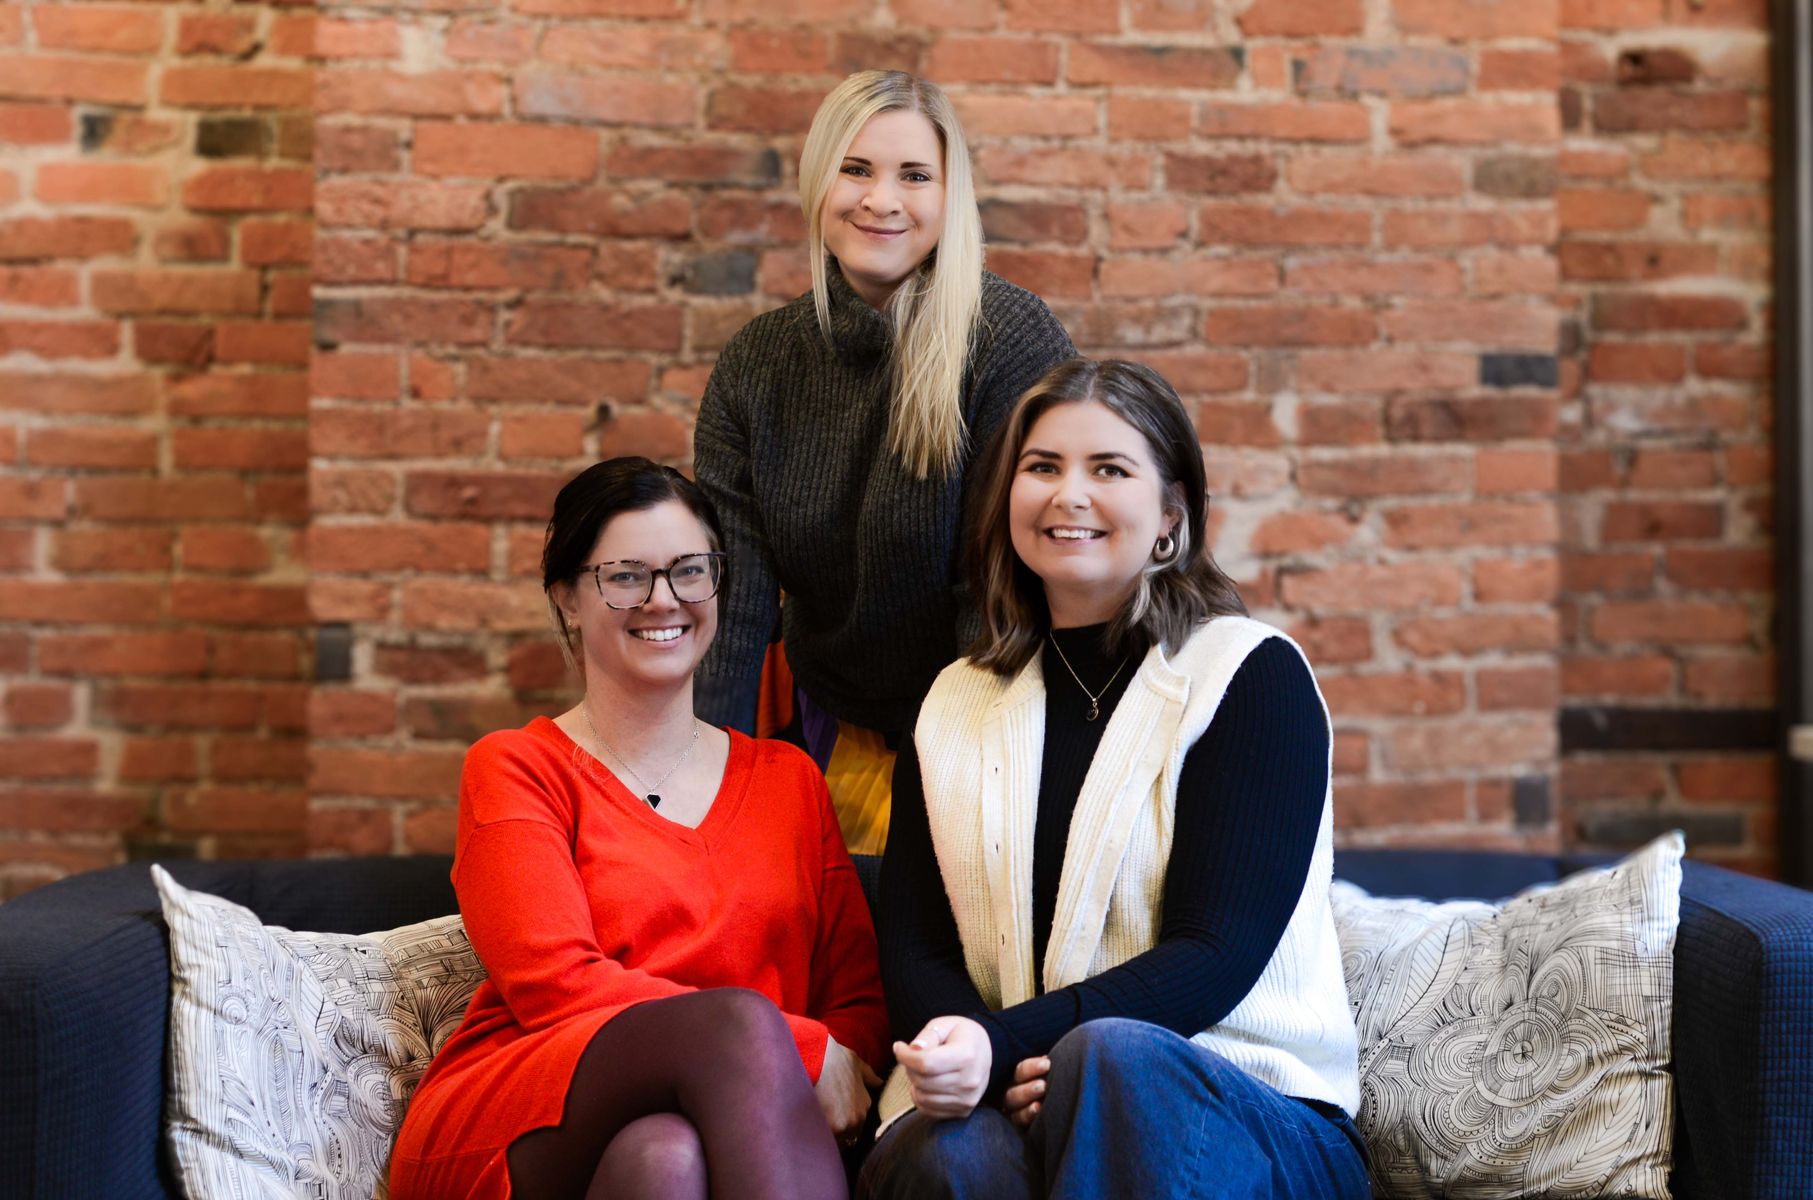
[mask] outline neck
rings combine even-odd
[[[590,718],[592,727],[617,751],[630,756],[633,764],[639,766],[644,755],[657,756],[685,742],[691,735],[694,723],[692,683],[689,677],[683,685],[654,693],[646,689],[629,689],[606,677],[588,681],[580,706]]]
[[[839,263],[837,269],[846,283],[856,295],[871,307],[879,311],[885,312],[898,290],[898,284],[891,286],[874,285],[852,278]]]
[[[1080,594],[1064,589],[1054,589],[1048,584],[1045,589],[1047,603],[1052,629],[1065,629],[1104,624],[1112,620],[1130,596],[1130,591],[1109,595],[1097,592]]]

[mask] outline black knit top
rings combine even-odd
[[[708,721],[752,732],[763,656],[776,631],[780,592],[786,592],[784,645],[791,671],[813,701],[836,718],[889,733],[905,729],[938,671],[959,655],[959,617],[967,608],[957,586],[960,511],[977,473],[970,468],[1016,398],[1051,366],[1076,353],[1060,323],[1036,296],[985,272],[979,330],[973,342],[961,400],[969,438],[960,474],[916,479],[888,447],[893,329],[887,316],[856,296],[833,263],[829,274],[832,344],[820,333],[810,293],[747,323],[722,351],[703,396],[695,432],[695,476],[717,508],[729,553],[718,631],[694,686],[696,711]]]
[[[1274,637],[1256,647],[1235,673],[1212,722],[1186,755],[1180,775],[1158,938],[1153,948],[1091,979],[991,1013],[971,981],[931,841],[916,753],[905,743],[896,764],[890,834],[882,867],[879,933],[883,982],[894,1037],[908,1041],[934,1016],[961,1013],[982,1023],[994,1049],[988,1100],[998,1102],[1020,1060],[1047,1053],[1062,1035],[1089,1019],[1123,1017],[1151,1022],[1188,1037],[1219,1022],[1247,995],[1269,962],[1302,893],[1319,829],[1327,782],[1329,731],[1308,667],[1290,644]],[[1051,931],[1072,810],[1110,714],[1139,664],[1130,661],[1102,697],[1100,719],[1088,722],[1089,700],[1047,642],[1041,661],[1046,717],[1032,867],[1035,961],[1040,972]],[[1103,626],[1054,631],[1071,666],[1091,691],[1100,689],[1122,659],[1103,652]]]

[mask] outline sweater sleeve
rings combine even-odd
[[[1179,780],[1172,850],[1167,867],[1158,940],[1153,948],[1097,976],[998,1012],[970,1012],[988,1030],[994,1052],[989,1097],[999,1100],[1019,1060],[1047,1053],[1062,1035],[1087,1020],[1121,1016],[1151,1022],[1188,1037],[1221,1021],[1250,991],[1271,958],[1303,891],[1326,802],[1330,732],[1308,665],[1283,639],[1270,639],[1255,649],[1236,672],[1211,724],[1186,755]]]
[[[829,1033],[880,1073],[888,1058],[887,1019],[871,915],[820,774],[813,768],[809,776],[815,780],[820,820],[821,885],[818,916],[819,926],[814,952],[807,1015],[821,1023]],[[818,1072],[809,1065],[809,1073],[816,1079]],[[818,1057],[822,1066],[822,1043]]]
[[[728,347],[713,369],[701,401],[695,430],[694,465],[696,480],[715,506],[728,556],[725,580],[719,597],[720,628],[695,678],[695,708],[701,719],[754,736],[762,667],[767,647],[774,638],[779,615],[778,585],[753,489],[748,430],[735,396],[737,364],[733,349]]]
[[[959,935],[933,849],[916,751],[910,736],[903,739],[898,750],[892,788],[890,827],[881,870],[879,938],[882,958],[882,974],[890,1024],[894,1038],[909,1042],[931,1018],[952,1013],[972,1013],[986,1008],[967,971]]]
[[[516,818],[475,825],[463,830],[454,871],[455,890],[466,931],[475,952],[518,1023],[526,1030],[542,1029],[596,1008],[682,994],[695,989],[621,964],[604,954],[597,941],[587,900],[566,832],[547,820]]]

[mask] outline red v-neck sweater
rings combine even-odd
[[[392,1158],[392,1197],[507,1197],[504,1151],[522,1132],[559,1123],[576,1061],[599,1028],[631,1004],[710,987],[747,987],[768,996],[787,1018],[809,1077],[818,1079],[829,1034],[878,1069],[885,1063],[887,1035],[872,922],[818,770],[804,754],[784,743],[752,740],[734,731],[722,784],[704,821],[694,830],[663,819],[545,717],[521,729],[489,734],[469,751],[462,776],[453,878],[468,937],[488,972],[460,1027],[437,1056],[412,1100]]]

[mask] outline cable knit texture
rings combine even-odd
[[[748,323],[722,351],[701,403],[695,437],[695,474],[719,511],[730,559],[720,602],[720,629],[695,684],[696,709],[707,721],[752,731],[763,657],[780,613],[779,592],[786,592],[784,635],[788,662],[798,682],[820,707],[842,720],[891,733],[904,730],[938,670],[958,655],[967,606],[957,587],[959,520],[978,455],[1017,397],[1050,367],[1076,353],[1061,325],[1037,296],[985,272],[980,327],[973,342],[961,400],[969,438],[960,473],[917,480],[888,447],[893,332],[888,317],[855,295],[834,265],[830,273],[831,343],[819,331],[810,293]]]
[[[932,839],[971,978],[987,1007],[999,1010],[1060,989],[1111,969],[1150,949],[1157,940],[1179,779],[1185,756],[1213,719],[1231,679],[1252,650],[1281,632],[1248,618],[1224,617],[1208,622],[1172,656],[1150,649],[1109,721],[1074,808],[1044,968],[1035,975],[1032,861],[1046,707],[1040,657],[1009,680],[960,660],[942,672],[922,708],[914,733]],[[1351,1114],[1358,1104],[1357,1047],[1328,897],[1332,871],[1332,803],[1327,787],[1306,882],[1276,948],[1250,992],[1220,1021],[1193,1038],[1286,1095],[1334,1103]],[[903,1073],[897,1069],[882,1097],[882,1118],[889,1121],[910,1104]]]

